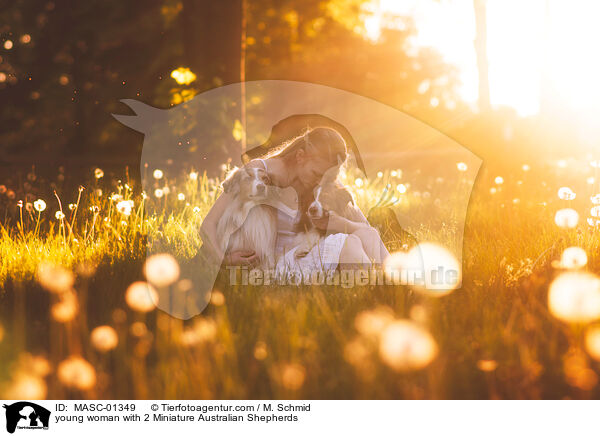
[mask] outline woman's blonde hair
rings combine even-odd
[[[309,128],[302,134],[284,143],[279,147],[269,153],[266,157],[285,157],[293,154],[302,149],[311,154],[322,158],[327,162],[331,163],[331,167],[345,163],[348,156],[347,146],[345,141],[341,134],[333,128],[325,127],[317,127],[315,128]]]

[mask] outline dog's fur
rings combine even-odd
[[[222,184],[225,193],[233,194],[233,200],[224,212],[217,226],[217,239],[222,242],[221,251],[226,254],[234,251],[245,250],[252,250],[260,257],[259,267],[269,269],[275,266],[276,220],[275,210],[270,206],[264,204],[271,188],[268,184],[268,178],[264,169],[244,167],[236,170]]]
[[[311,219],[320,219],[328,216],[331,210],[343,217],[351,219],[350,204],[354,205],[355,201],[351,193],[343,184],[337,181],[326,181],[314,188],[312,201],[306,207],[306,212],[303,216],[299,224],[299,232],[294,242],[294,246],[299,245],[294,255],[297,257],[303,257],[307,255],[313,247],[319,243],[320,239],[325,236],[326,231],[317,228],[312,224]]]

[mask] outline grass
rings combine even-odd
[[[46,198],[47,208],[40,212],[26,201],[22,208],[0,195],[6,218],[0,229],[0,356],[0,390],[6,398],[199,398],[206,399],[271,398],[451,398],[599,398],[597,350],[584,343],[594,323],[567,323],[558,319],[548,310],[548,287],[560,271],[551,265],[568,246],[579,246],[588,253],[587,271],[599,272],[599,231],[585,222],[590,196],[596,187],[579,180],[580,175],[541,167],[538,173],[523,174],[520,169],[505,175],[503,185],[494,184],[494,175],[482,170],[471,198],[464,232],[462,288],[438,299],[403,286],[323,287],[274,287],[228,286],[226,273],[219,277],[209,306],[196,318],[184,322],[157,310],[139,312],[125,302],[125,293],[131,283],[144,279],[143,268],[147,252],[168,252],[178,259],[182,279],[192,276],[196,254],[201,244],[197,230],[218,193],[218,181],[196,173],[175,180],[155,179],[155,191],[144,195],[132,181],[108,181],[99,176],[74,193],[72,206],[62,201],[63,218],[56,218],[58,199]],[[438,198],[435,182],[406,173],[401,178],[412,182],[400,203],[421,226],[412,235],[418,240],[461,241],[453,226],[429,226],[431,216],[418,212]],[[407,349],[390,358],[383,348],[386,328],[399,319],[408,319],[417,330],[404,338]],[[378,201],[389,178],[388,172],[379,179],[352,185],[364,212]],[[372,215],[388,247],[395,252],[407,241],[400,231]],[[571,206],[580,211],[581,218],[577,228],[559,228],[554,221],[555,210]],[[411,347],[421,346],[426,335],[433,339],[437,353],[427,363],[410,361]],[[557,188],[570,182],[581,185],[577,199],[569,202],[556,198]],[[52,269],[55,286],[66,279],[66,287],[52,293],[38,273],[40,266]],[[118,341],[112,349],[112,336],[96,339],[90,333],[100,325],[110,326]],[[451,217],[443,208],[452,202],[441,199],[440,214]],[[64,364],[68,356],[78,356],[73,365]]]

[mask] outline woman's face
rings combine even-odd
[[[312,189],[321,181],[324,175],[331,173],[332,176],[337,175],[338,167],[318,156],[312,155],[306,155],[305,158],[298,162],[298,178],[302,185],[307,189]]]

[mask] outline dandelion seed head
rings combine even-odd
[[[155,169],[153,173],[153,177],[158,180],[163,178],[164,174],[162,170],[158,169]]]
[[[97,167],[94,171],[94,175],[96,179],[100,179],[100,178],[104,177],[104,171],[102,169],[98,168]]]
[[[596,361],[600,361],[600,326],[596,325],[590,327],[586,330],[584,344],[585,342],[585,348],[589,355]]]
[[[184,201],[185,199],[185,194],[183,193],[179,193],[178,196],[177,195],[179,201]]]
[[[191,172],[190,172],[189,176],[190,180],[195,181],[198,179],[198,172],[193,171]]]
[[[500,185],[504,183],[504,181],[503,177],[499,176],[497,176],[496,178],[495,176],[494,182],[498,185]]]
[[[94,328],[91,333],[90,338],[92,344],[98,351],[103,352],[107,352],[113,349],[117,346],[118,342],[118,337],[115,329],[107,325]]]
[[[133,310],[144,313],[154,310],[158,301],[158,293],[151,285],[145,282],[138,281],[131,284],[126,291],[125,298],[126,302]]]
[[[569,269],[578,269],[584,267],[587,263],[588,259],[585,250],[579,247],[569,247],[564,250],[561,256],[560,265],[562,268]]]
[[[96,371],[90,363],[84,359],[78,356],[71,356],[59,364],[57,371],[58,378],[61,383],[67,387],[84,391],[91,389],[96,385]]]
[[[591,273],[583,272],[565,272],[557,277],[551,284],[549,289],[548,300],[550,312],[556,317],[567,322],[589,322],[594,320],[600,318],[600,279]]]
[[[41,212],[45,210],[46,208],[46,204],[44,200],[40,199],[37,200],[33,202],[34,206],[34,209],[35,207],[36,211]]]
[[[180,272],[179,266],[176,260],[172,255],[165,253],[151,255],[146,261],[144,267],[144,273],[149,283],[159,288],[168,286],[174,283],[178,280]]]
[[[133,208],[134,204],[133,200],[125,200],[118,202],[116,206],[117,210],[122,214],[126,216],[130,216]]]
[[[58,220],[63,220],[65,218],[65,214],[63,212],[59,211],[58,210],[55,214],[55,218]]]
[[[561,187],[558,191],[558,195],[559,199],[564,200],[572,200],[576,198],[576,195],[570,188],[566,187]]]
[[[406,193],[407,189],[407,188],[404,184],[401,184],[397,185],[397,191],[402,194]]]
[[[396,371],[408,371],[421,369],[427,366],[434,360],[438,353],[438,348],[436,343],[431,334],[415,323],[408,320],[397,320],[388,325],[382,332],[379,347],[379,354],[383,362]]]
[[[162,198],[164,196],[164,192],[163,189],[157,188],[154,192],[154,196],[157,198]]]
[[[555,221],[556,225],[562,228],[573,228],[577,226],[579,219],[579,214],[573,209],[568,208],[562,209],[557,211],[555,215]]]
[[[36,272],[36,278],[42,287],[51,292],[59,294],[71,290],[73,286],[75,278],[71,271],[60,266],[54,265],[47,262],[43,262],[38,265]]]

